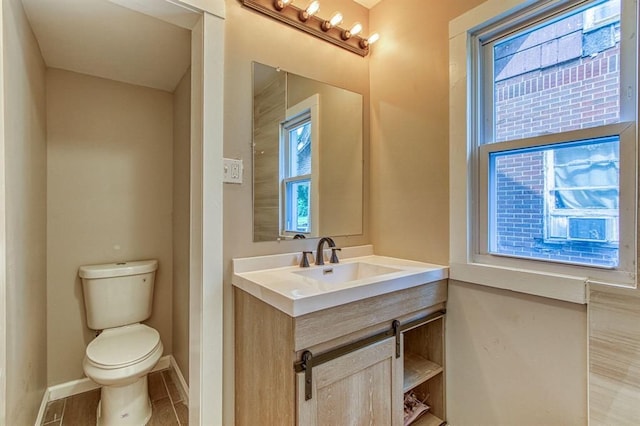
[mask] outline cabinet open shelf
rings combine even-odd
[[[436,363],[428,360],[424,357],[414,353],[406,352],[404,355],[404,371],[403,392],[406,392],[430,379],[443,371],[443,367]]]
[[[403,393],[412,392],[418,400],[423,402],[430,407],[429,411],[415,421],[411,425],[424,426],[437,426],[446,425],[446,415],[444,385],[445,378],[444,365],[444,317],[440,316],[423,324],[403,332],[402,346],[403,358]]]
[[[426,413],[414,422],[410,424],[412,425],[410,426],[440,426],[445,423],[444,421],[431,413]]]

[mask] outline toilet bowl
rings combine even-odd
[[[151,417],[152,409],[148,393],[147,375],[157,363],[163,352],[163,347],[158,331],[140,322],[150,318],[151,313],[155,275],[158,264],[156,260],[141,261],[85,266],[80,267],[79,272],[82,282],[88,328],[103,331],[87,346],[83,363],[83,370],[88,377],[101,386],[101,399],[96,413],[98,426],[126,425],[139,426],[147,423]]]
[[[97,424],[102,426],[119,425],[144,425],[151,418],[151,405],[147,390],[147,375],[157,363],[163,352],[163,346],[156,330],[142,324],[134,324],[105,330],[87,346],[83,366],[85,374],[96,383],[102,385],[100,403],[97,414]]]

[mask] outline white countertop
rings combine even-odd
[[[296,272],[332,267],[328,262],[322,266],[312,265],[308,268],[302,268],[298,266],[302,253],[294,253],[238,259],[233,259],[234,271],[232,281],[233,285],[247,292],[287,314],[294,317],[352,302],[448,278],[448,267],[439,265],[374,255],[372,246],[345,247],[341,253],[340,263],[363,262],[368,264],[393,268],[399,270],[384,275],[364,278],[338,284],[330,284],[300,275]]]

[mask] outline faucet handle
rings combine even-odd
[[[341,251],[341,248],[333,247],[331,247],[331,254],[330,263],[339,263],[339,260],[337,255],[337,251]]]
[[[310,265],[308,259],[308,255],[313,253],[311,252],[313,251],[303,251],[299,266],[304,268],[305,267],[309,267]]]

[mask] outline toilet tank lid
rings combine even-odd
[[[157,270],[158,264],[157,260],[144,260],[142,261],[130,261],[105,264],[91,265],[81,266],[79,269],[79,276],[82,278],[96,279],[97,278],[109,278],[114,277],[134,275],[152,272]]]

